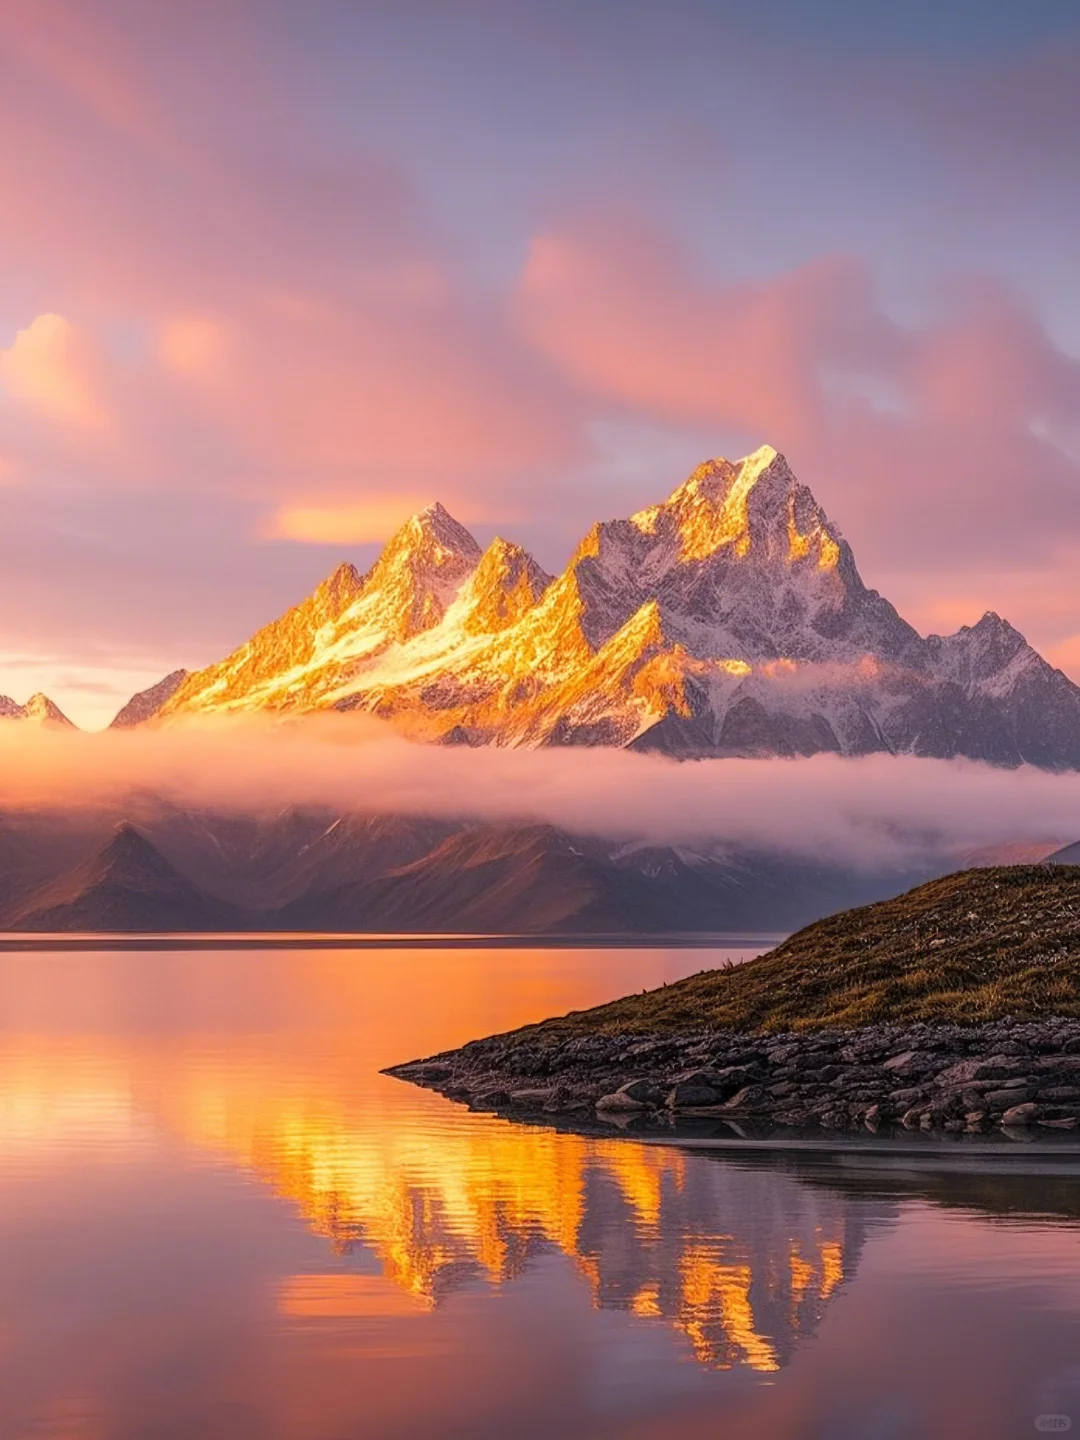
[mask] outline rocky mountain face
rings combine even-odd
[[[80,807],[67,816],[48,811],[36,812],[20,810],[0,814],[0,929],[4,926],[13,908],[34,891],[59,875],[69,871],[105,842],[115,822],[113,818],[91,814]]]
[[[0,719],[12,719],[25,721],[51,728],[75,728],[73,724],[54,702],[41,692],[33,694],[23,706],[8,697],[0,695]]]
[[[307,599],[222,661],[185,677],[155,713],[161,718],[220,712],[358,710],[385,717],[415,739],[476,745],[607,744],[695,757],[905,753],[1057,768],[1080,768],[1080,689],[1040,657],[1011,626],[992,613],[952,636],[923,638],[876,592],[864,586],[849,546],[781,455],[767,446],[742,460],[703,463],[666,501],[625,519],[597,524],[582,541],[562,575],[553,579],[521,548],[498,539],[486,551],[438,504],[409,520],[366,575],[345,564]]]
[[[143,723],[157,713],[172,697],[180,686],[187,678],[189,671],[179,669],[169,674],[152,686],[135,694],[120,710],[110,724],[110,728],[129,728]]]
[[[624,845],[573,836],[542,825],[502,826],[406,816],[345,814],[291,809],[264,816],[186,810],[142,797],[134,825],[104,811],[0,815],[0,930],[150,931],[261,930],[478,934],[622,934],[753,931],[784,932],[826,912],[889,894],[948,865],[938,856],[912,872],[862,872],[788,856]]]

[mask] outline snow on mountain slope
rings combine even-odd
[[[482,554],[476,540],[437,503],[408,521],[387,546],[371,571],[362,577],[352,565],[342,565],[306,601],[263,629],[225,661],[189,676],[160,713],[266,708],[304,709],[330,705],[348,691],[348,680],[367,662],[408,645],[409,641],[438,625],[466,579],[473,573]]]
[[[413,518],[394,536],[368,575],[344,565],[307,599],[220,663],[189,676],[158,712],[161,717],[222,711],[356,709],[384,716],[415,738],[447,743],[632,745],[684,756],[899,752],[1080,768],[1080,689],[1046,663],[1010,626],[993,614],[951,636],[922,638],[881,595],[863,585],[850,547],[781,455],[767,445],[740,461],[714,460],[701,465],[664,503],[590,529],[561,576],[551,579],[521,547],[497,539],[483,555],[473,537],[437,504]]]

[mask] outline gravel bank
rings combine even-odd
[[[759,1036],[727,1030],[703,1030],[682,1035],[655,1034],[505,1035],[474,1041],[456,1050],[390,1068],[386,1074],[435,1090],[475,1109],[525,1118],[539,1116],[642,1121],[662,1126],[697,1117],[806,1131],[911,1130],[975,1133],[1069,1132],[1080,1129],[1080,1019],[1049,1018],[1036,1021],[1000,1020],[979,1025],[899,1024]]]

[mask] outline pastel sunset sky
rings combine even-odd
[[[1068,0],[370,0],[0,0],[0,691],[19,700],[44,689],[81,724],[104,724],[130,694],[175,667],[208,664],[304,594],[343,558],[365,567],[402,519],[437,498],[484,541],[500,531],[557,570],[587,525],[663,498],[701,458],[776,445],[850,539],[864,576],[922,630],[950,631],[994,608],[1080,680],[1080,4]]]

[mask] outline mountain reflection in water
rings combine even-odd
[[[400,1144],[401,1136],[350,1129],[343,1117],[280,1114],[272,1108],[267,1113],[231,1111],[226,1135],[204,1122],[194,1139],[225,1152],[298,1206],[309,1226],[343,1256],[362,1246],[374,1253],[386,1278],[431,1306],[476,1281],[500,1286],[519,1277],[532,1257],[555,1249],[570,1259],[588,1285],[593,1304],[668,1322],[685,1334],[703,1365],[773,1371],[786,1362],[799,1335],[813,1330],[834,1290],[854,1271],[868,1223],[891,1209],[881,1205],[873,1218],[826,1191],[809,1189],[790,1177],[692,1159],[673,1149],[588,1139],[476,1117],[417,1147]],[[219,1119],[223,1110],[211,1104],[200,1113]]]
[[[1077,1231],[1035,1224],[1030,1213],[1069,1214],[1072,1180],[886,1173],[823,1161],[740,1159],[507,1123],[378,1075],[380,1065],[702,966],[702,952],[530,951],[0,956],[0,1161],[0,1435],[110,1437],[135,1433],[312,1435],[532,1434],[621,1434],[624,1426],[741,1395],[744,1383],[780,1380],[813,1336],[826,1337],[839,1299],[862,1294],[861,1260],[917,1244],[905,1262],[933,1279],[970,1246],[986,1281],[980,1234],[1012,1212],[1026,1248],[1013,1270],[1024,1283],[1080,1260]],[[536,1414],[507,1431],[497,1392],[506,1386]],[[295,1416],[276,1393],[286,1375],[307,1390],[310,1406]],[[1059,1344],[1076,1335],[1076,1315],[1056,1297]],[[1013,1241],[997,1239],[992,1263],[1001,1267]],[[352,1388],[374,1363],[380,1380]],[[213,1335],[223,1373],[206,1353]]]

